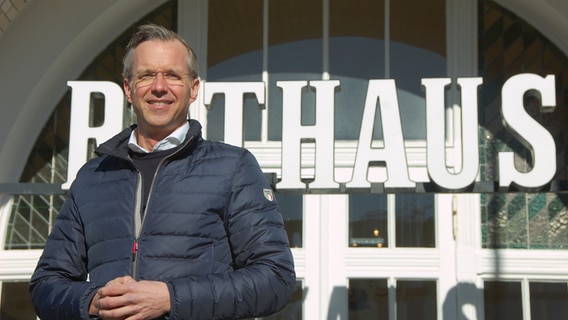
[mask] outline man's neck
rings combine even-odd
[[[167,134],[163,135],[163,137],[160,135],[161,138],[155,138],[149,137],[143,134],[137,129],[135,133],[136,138],[137,142],[138,145],[146,150],[152,151],[155,144],[162,140],[163,139],[169,135]]]
[[[152,130],[146,129],[140,126],[136,127],[135,135],[139,146],[147,150],[151,151],[158,142],[164,139],[177,129],[183,125],[183,124],[169,130],[166,129],[162,130]]]

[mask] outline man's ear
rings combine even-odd
[[[132,96],[131,98],[132,89],[130,85],[130,83],[128,79],[124,79],[123,82],[123,86],[125,94],[129,103],[132,103]]]
[[[197,97],[199,90],[200,82],[199,78],[194,78],[192,81],[191,85],[190,83],[191,88],[190,95],[190,99],[189,104],[193,103],[197,98]]]

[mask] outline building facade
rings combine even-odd
[[[293,251],[298,279],[297,289],[288,308],[268,319],[553,319],[568,312],[568,169],[568,4],[559,0],[165,0],[72,1],[66,0],[0,0],[0,90],[3,101],[0,108],[0,319],[36,319],[28,299],[28,282],[78,164],[85,161],[112,121],[117,130],[136,121],[116,85],[121,85],[122,54],[127,40],[139,24],[151,22],[176,30],[197,50],[202,84],[199,100],[190,106],[190,116],[202,122],[205,138],[243,146],[254,152],[268,178],[273,182]]]

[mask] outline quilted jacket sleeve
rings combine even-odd
[[[77,216],[71,191],[58,216],[35,271],[30,282],[30,291],[31,299],[37,314],[42,320],[55,319],[88,319],[88,309],[90,301],[97,289],[93,284],[87,282],[86,257],[85,243],[81,224]]]
[[[226,226],[232,251],[234,264],[232,272],[180,279],[170,282],[172,305],[171,317],[175,319],[220,319],[262,316],[274,313],[286,306],[295,288],[295,275],[293,259],[281,216],[276,201],[269,196],[265,196],[265,192],[269,193],[270,187],[251,152],[245,151],[234,174],[226,210]]]

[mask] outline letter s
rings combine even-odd
[[[541,98],[541,112],[552,112],[556,106],[555,85],[555,75],[549,75],[544,78],[534,74],[520,74],[510,78],[504,85],[502,89],[502,119],[504,126],[532,153],[532,170],[528,172],[520,172],[515,168],[513,152],[499,152],[499,187],[505,189],[512,184],[528,191],[536,191],[552,180],[556,172],[556,156],[555,143],[552,135],[526,112],[523,101],[524,94],[530,90],[536,90],[540,92]]]

